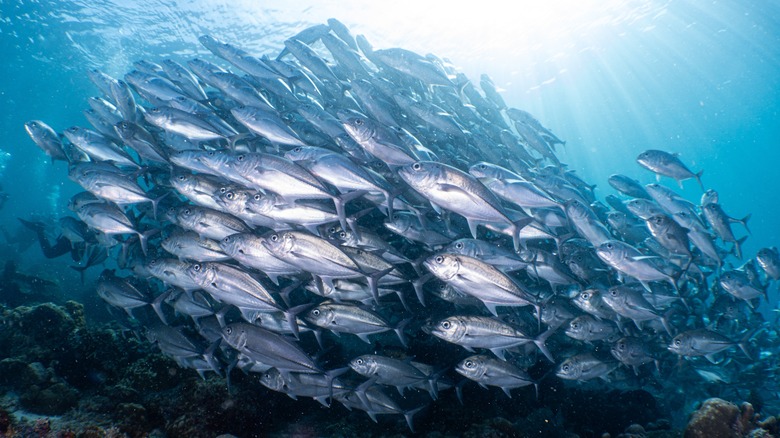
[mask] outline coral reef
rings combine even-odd
[[[705,401],[699,409],[693,413],[684,433],[684,438],[731,438],[760,437],[778,437],[777,417],[770,417],[763,421],[759,421],[759,417],[750,403],[744,402],[740,406],[718,398],[712,398]]]

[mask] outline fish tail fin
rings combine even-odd
[[[173,289],[168,289],[157,297],[150,303],[154,311],[160,319],[164,324],[168,325],[168,322],[162,307],[163,303],[170,298],[173,292]]]
[[[311,303],[301,305],[297,306],[288,308],[284,313],[284,314],[292,332],[296,339],[300,339],[299,334],[299,327],[297,323],[297,315],[313,306]]]
[[[425,408],[425,406],[420,406],[420,407],[407,411],[404,412],[404,416],[406,420],[408,426],[412,433],[416,433],[415,432],[413,425],[413,416],[418,412]]]
[[[511,228],[514,250],[517,251],[521,248],[520,233],[523,228],[527,225],[534,221],[534,218],[528,217],[512,222]]]
[[[744,354],[751,360],[755,360],[751,354],[749,350],[749,341],[757,334],[764,330],[763,326],[762,328],[758,328],[753,330],[749,330],[740,340],[737,345]]]
[[[202,356],[203,358],[215,373],[222,377],[221,369],[220,361],[213,355],[217,350],[222,342],[222,338],[218,338],[205,350]]]
[[[84,279],[84,274],[85,270],[90,266],[88,265],[84,266],[70,266],[71,268],[72,269],[78,272],[79,272],[80,278],[81,283],[84,284],[85,278]]]
[[[694,175],[695,178],[699,184],[703,192],[705,189],[701,179],[702,173],[703,175],[703,170],[700,171]]]
[[[734,220],[734,222],[740,223],[745,228],[748,233],[752,234],[747,225],[748,220],[751,218],[752,214],[747,214],[745,217],[740,220]]]
[[[348,372],[352,368],[348,367],[341,367],[343,368],[338,368],[328,371],[324,373],[326,377],[329,390],[329,399],[332,400],[333,396],[333,381],[338,377]],[[330,404],[328,401],[328,407]]]
[[[553,363],[556,363],[551,353],[546,345],[546,340],[557,330],[554,328],[550,328],[538,336],[533,340],[534,343],[545,356],[549,360]]]
[[[147,244],[148,238],[156,234],[161,231],[158,229],[151,229],[144,232],[137,232],[137,233],[143,254],[146,255],[148,246]]]
[[[157,217],[158,206],[160,202],[161,201],[165,198],[171,194],[170,190],[169,192],[164,193],[163,195],[156,198],[149,200],[152,204],[153,216],[156,221],[158,216]]]
[[[418,299],[422,306],[426,306],[425,302],[425,298],[424,294],[423,289],[424,284],[432,278],[433,274],[428,273],[421,276],[417,279],[412,282],[414,289]]]
[[[744,236],[734,242],[734,246],[732,250],[733,254],[739,259],[741,260],[742,258],[742,252],[741,248],[742,244],[746,241],[748,236]]]
[[[373,299],[376,304],[379,304],[379,300],[378,283],[381,278],[389,273],[395,269],[394,266],[386,269],[374,272],[366,276]]]
[[[408,342],[404,333],[405,328],[412,319],[411,317],[403,320],[398,323],[393,329],[396,333],[402,345],[406,348],[408,348]]]
[[[335,195],[333,196],[333,200],[339,219],[341,226],[343,230],[347,230],[348,228],[345,211],[345,204],[350,201],[358,198],[366,194],[368,192],[364,190],[358,190],[351,192],[337,196]]]

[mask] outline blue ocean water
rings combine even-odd
[[[777,19],[780,3],[637,1],[579,2],[556,1],[544,7],[527,4],[502,14],[502,2],[483,2],[475,10],[454,10],[445,2],[404,2],[394,5],[330,2],[287,2],[153,1],[108,2],[86,1],[3,1],[0,40],[3,57],[0,93],[4,110],[0,121],[5,140],[0,149],[6,152],[0,181],[11,197],[2,213],[8,223],[32,213],[61,215],[77,186],[65,180],[64,163],[50,164],[24,133],[23,122],[40,118],[57,130],[84,123],[85,98],[97,93],[84,72],[97,67],[112,75],[123,75],[137,59],[161,60],[168,56],[183,60],[208,53],[197,41],[198,36],[208,32],[258,55],[280,51],[286,37],[314,23],[336,16],[358,34],[365,34],[376,47],[402,47],[447,58],[473,79],[485,72],[491,76],[509,104],[528,110],[567,143],[560,157],[589,182],[597,184],[599,197],[614,193],[605,181],[611,173],[623,173],[649,184],[655,177],[635,163],[636,156],[646,148],[677,152],[693,171],[704,170],[704,186],[717,190],[728,214],[738,218],[753,212],[745,254],[754,254],[760,247],[780,245],[780,213],[776,192],[780,184],[775,166],[780,160],[778,110],[780,51]],[[687,181],[682,194],[695,201],[701,192],[693,181]],[[676,189],[672,180],[663,183]]]
[[[752,232],[742,250],[748,259],[763,247],[780,246],[780,171],[780,2],[722,2],[638,1],[546,2],[544,7],[526,1],[508,9],[504,2],[483,1],[466,9],[447,2],[423,2],[265,1],[52,1],[0,0],[0,133],[0,183],[10,197],[0,212],[0,225],[13,234],[20,228],[16,218],[55,218],[67,214],[67,200],[81,189],[67,178],[67,164],[50,162],[28,137],[22,124],[40,118],[59,132],[73,125],[85,125],[86,98],[98,92],[85,73],[94,67],[120,78],[138,60],[185,59],[212,56],[196,39],[206,33],[239,46],[256,55],[279,52],[285,38],[313,24],[336,16],[356,34],[364,34],[377,48],[400,47],[449,59],[473,80],[489,73],[509,105],[527,110],[567,143],[557,151],[560,159],[596,188],[598,198],[615,193],[606,182],[609,174],[622,173],[649,184],[656,177],[635,162],[636,155],[649,148],[676,152],[693,171],[703,170],[704,187],[717,190],[726,212],[737,219],[752,213],[749,225]],[[66,268],[69,260],[45,260],[34,244],[19,255],[11,245],[5,256],[16,260],[26,271],[56,273],[62,283],[78,282],[78,275]],[[690,179],[679,193],[697,202],[702,190]],[[777,290],[772,287],[766,314],[777,306]],[[663,178],[665,185],[678,191],[676,182]]]

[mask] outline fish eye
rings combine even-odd
[[[676,339],[675,341],[674,339],[674,343],[676,346],[680,346],[682,343],[680,339]]]
[[[443,321],[441,324],[442,328],[447,329],[449,329],[451,327],[451,323],[448,321]]]
[[[578,329],[580,324],[577,322],[572,322],[571,324],[571,328],[576,329]]]
[[[244,160],[245,159],[245,155],[243,154],[241,154],[236,157],[236,160],[240,162]]]
[[[421,169],[422,167],[420,163],[419,162],[412,164],[412,169],[416,171],[422,170]]]
[[[233,200],[235,196],[236,195],[232,192],[227,192],[225,196],[228,200]]]
[[[313,316],[318,316],[320,315],[320,311],[319,309],[315,309],[311,312]]]
[[[181,181],[185,181],[186,179],[185,175],[179,175],[178,178]]]
[[[195,272],[197,272],[201,271],[202,267],[200,264],[194,264],[192,268]]]
[[[226,236],[223,240],[223,242],[228,243],[231,241],[231,236]]]
[[[613,244],[609,243],[607,243],[606,246],[607,249],[613,249]]]
[[[567,364],[562,366],[562,370],[565,372],[568,372],[570,368],[571,367]]]
[[[270,236],[271,241],[275,242],[278,241],[279,237],[277,234],[272,234],[274,235]]]
[[[626,348],[626,344],[624,343],[618,343],[618,346],[617,344],[618,349],[622,350]]]
[[[342,239],[347,237],[347,236],[346,232],[342,231],[339,233],[339,237],[342,238]]]
[[[619,296],[618,295],[618,294],[617,290],[613,290],[611,291],[610,292],[613,297]]]
[[[253,197],[253,199],[257,201],[261,200],[261,195],[259,194],[255,194]]]
[[[192,213],[191,212],[189,208],[188,208],[184,210],[183,213],[184,215],[188,215]]]
[[[440,264],[443,263],[444,259],[444,257],[440,255],[438,256],[436,256],[434,260],[435,262]]]
[[[583,292],[581,295],[581,299],[585,300],[589,300],[590,296],[590,293],[586,292]]]
[[[233,328],[231,327],[227,327],[225,328],[225,332],[227,335],[231,335],[233,331]]]
[[[302,151],[302,147],[296,147],[297,148],[293,149],[293,152],[297,152],[298,153]]]
[[[455,248],[461,250],[459,249],[463,249],[464,246],[462,242],[458,242],[455,244]]]
[[[361,365],[364,363],[364,360],[359,358],[359,359],[356,360],[356,364]]]
[[[470,360],[468,361],[466,361],[464,365],[465,365],[466,368],[473,368],[474,366],[474,362]]]
[[[158,113],[162,111],[161,110],[159,107],[153,107],[150,111],[154,113]]]
[[[211,150],[212,151],[208,151],[207,154],[209,157],[213,157],[215,155],[215,151]]]
[[[358,126],[362,126],[364,123],[365,122],[361,119],[356,119],[354,122],[355,125]]]
[[[480,164],[479,167],[480,169],[485,170],[487,168],[486,164]]]

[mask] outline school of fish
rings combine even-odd
[[[526,111],[508,106],[487,74],[475,83],[444,59],[399,48],[374,49],[363,35],[354,36],[335,18],[290,37],[277,57],[258,56],[211,35],[199,39],[213,56],[186,60],[139,60],[122,79],[94,70],[87,73],[99,92],[84,112],[89,124],[56,131],[39,119],[24,126],[32,139],[51,159],[69,162],[69,178],[85,190],[69,201],[73,216],[59,222],[64,236],[111,254],[121,270],[102,272],[96,291],[124,319],[140,324],[146,337],[181,366],[228,377],[236,368],[257,375],[264,386],[294,397],[311,397],[329,407],[334,401],[372,416],[399,413],[413,429],[413,416],[447,390],[460,391],[466,381],[500,388],[506,392],[557,378],[614,387],[645,387],[661,393],[700,383],[748,379],[746,369],[770,369],[775,358],[764,350],[772,331],[757,310],[767,299],[769,282],[780,280],[780,253],[767,247],[743,264],[748,218],[734,219],[711,189],[693,203],[660,183],[644,185],[627,175],[613,174],[607,182],[617,192],[598,200],[594,186],[582,180],[555,156],[564,143]],[[649,149],[637,157],[637,164],[661,177],[702,182],[702,172],[691,171],[675,153]],[[415,391],[417,398],[398,397]]]

